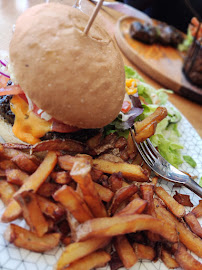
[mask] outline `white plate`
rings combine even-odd
[[[62,253],[62,248],[58,247],[50,251],[43,254],[39,253],[31,252],[20,248],[16,248],[14,245],[9,243],[4,239],[3,234],[7,226],[8,225],[4,223],[0,223],[0,269],[5,270],[13,270],[11,269],[20,270],[44,270],[53,269],[53,267]],[[181,134],[180,143],[185,146],[181,154],[192,156],[197,163],[197,167],[194,169],[185,163],[181,167],[182,170],[194,175],[198,176],[198,182],[202,174],[202,141],[200,137],[192,126],[187,120],[186,118],[182,116],[182,119],[179,125],[179,130]],[[156,263],[144,260],[140,263],[138,263],[131,268],[131,270],[164,270],[168,268],[159,260]],[[177,188],[176,190],[181,193],[190,195],[190,198],[195,207],[198,203],[200,198],[192,192],[186,188],[182,187],[183,188]],[[174,190],[172,183],[166,182],[162,180],[161,184],[171,195],[175,194]],[[21,226],[25,227],[25,222],[20,220],[14,222]],[[4,209],[3,203],[0,200],[0,216]],[[187,211],[191,211],[191,208],[187,207]],[[107,267],[103,269],[109,270],[111,268]],[[171,105],[169,102],[169,106]]]

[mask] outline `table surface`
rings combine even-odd
[[[0,50],[8,50],[9,44],[12,34],[12,27],[16,20],[19,15],[25,10],[29,7],[36,4],[45,2],[49,2],[47,1],[35,0],[0,0]],[[169,95],[169,100],[188,120],[193,126],[202,138],[202,106],[180,96],[176,94],[171,94],[173,95]],[[96,21],[101,23],[105,29],[109,32],[111,36],[114,36],[114,31],[117,20],[124,15],[108,8],[102,8],[97,17]],[[162,88],[162,86],[146,75],[136,66],[132,64],[122,53],[125,64],[126,64],[135,68],[145,80],[146,82],[150,84],[156,88]],[[81,7],[82,11],[89,15],[91,14],[94,7],[92,3],[87,0],[81,0]],[[50,2],[59,2],[64,4],[73,5],[75,1],[71,0],[61,0],[59,1],[48,1]]]

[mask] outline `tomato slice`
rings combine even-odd
[[[121,111],[124,113],[127,113],[131,108],[131,102],[126,100],[126,101],[123,102]]]
[[[12,86],[8,86],[4,88],[0,88],[0,96],[7,95],[15,95],[22,94],[23,92],[20,86],[16,85],[18,86],[14,85],[10,85]]]
[[[68,133],[75,132],[79,130],[79,128],[65,124],[54,119],[53,118],[52,127],[52,131],[63,133]]]

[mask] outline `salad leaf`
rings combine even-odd
[[[192,167],[194,168],[198,165],[197,164],[191,156],[185,155],[184,154],[183,159]]]
[[[123,136],[126,138],[128,137],[129,131],[129,130],[133,125],[136,118],[137,117],[142,114],[143,110],[143,108],[138,96],[138,93],[129,96],[132,103],[132,107],[129,112],[125,113],[120,112],[117,118],[111,123],[104,128],[104,135],[107,135],[111,133],[117,132],[119,136]]]
[[[163,105],[167,102],[168,98],[167,92],[168,93],[172,93],[172,91],[171,90],[161,89],[157,90],[150,85],[146,83],[142,82],[141,81],[138,85],[138,94],[143,97],[146,103],[150,104],[154,104]]]
[[[182,43],[178,45],[178,50],[182,52],[184,52],[188,51],[188,50],[192,43],[194,38],[193,37],[191,34],[191,32],[189,28],[188,28],[187,32],[187,36],[186,37]]]
[[[202,178],[201,176],[199,183],[200,186],[202,186]]]
[[[126,78],[132,78],[137,79],[141,81],[144,81],[142,77],[139,75],[137,71],[136,71],[132,68],[128,66],[125,66],[125,72]]]

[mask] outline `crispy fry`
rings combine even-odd
[[[144,129],[152,122],[155,120],[158,123],[162,120],[167,116],[167,109],[164,107],[158,107],[155,111],[155,112],[150,115],[142,121],[138,122],[139,121],[135,122],[135,129],[137,134]]]
[[[200,200],[198,205],[194,208],[193,208],[191,212],[195,214],[194,215],[198,218],[202,217],[202,200]]]
[[[154,186],[149,184],[142,184],[144,185],[140,185],[140,190],[142,194],[142,199],[147,201],[146,213],[152,215],[153,217],[157,217],[156,216],[154,205],[153,199],[154,191]]]
[[[148,173],[147,171],[142,169],[140,166],[132,164],[124,163],[117,163],[111,162],[104,160],[98,159],[94,159],[93,162],[93,164],[95,168],[103,171],[103,172],[111,174],[114,173],[122,172],[123,176],[130,180],[135,181],[140,181],[140,182],[144,181],[148,181]]]
[[[177,262],[172,256],[166,249],[162,248],[161,253],[161,259],[166,266],[170,269],[174,269],[179,267],[179,264]]]
[[[21,187],[17,192],[17,193],[21,193],[22,191],[29,190],[33,190],[33,192],[36,192],[42,183],[43,183],[54,168],[57,162],[57,157],[55,153],[53,152],[48,152],[47,156],[45,158],[41,164],[38,168],[27,180]],[[18,203],[13,199],[12,199],[6,208],[2,216],[1,220],[4,222],[9,222],[17,218],[21,213],[21,209]]]
[[[58,172],[53,172],[51,173],[51,177],[56,183],[61,184],[67,184],[72,180],[70,176],[69,172],[65,171],[60,171]]]
[[[49,227],[47,222],[44,217],[38,203],[36,194],[32,192],[28,191],[23,191],[23,192],[16,194],[14,197],[21,207],[23,214],[23,216],[29,226],[31,231],[35,233],[40,237],[44,235],[48,230]]]
[[[15,246],[29,250],[37,252],[44,252],[52,249],[58,245],[60,240],[60,233],[55,233],[47,234],[41,237],[37,236],[36,234],[25,229],[15,224],[10,224],[7,228],[4,234],[5,239],[9,242],[14,244]]]
[[[56,151],[61,150],[70,152],[75,153],[83,153],[85,148],[84,144],[83,144],[80,142],[73,140],[68,139],[64,140],[58,139],[54,139],[56,140],[50,140],[42,141],[36,144],[32,147],[32,151],[34,152],[49,151]]]
[[[70,187],[65,185],[64,186],[60,188],[57,192],[54,193],[53,198],[57,201],[58,201],[66,208],[67,208],[78,221],[80,223],[82,223],[88,220],[93,218],[93,216],[88,207],[80,195]]]
[[[114,245],[117,252],[120,258],[123,263],[124,267],[128,269],[129,268],[133,266],[138,260],[138,259],[132,247],[126,237],[127,236],[121,235],[120,236],[116,236],[114,240]]]
[[[78,183],[82,191],[83,195],[83,197],[89,208],[95,217],[100,217],[107,216],[106,210],[104,206],[101,201],[91,177],[90,173],[91,166],[89,162],[87,160],[84,164],[84,162],[76,161],[78,162],[75,162],[70,173],[71,177]]]
[[[12,169],[16,169],[17,167],[15,163],[11,160],[2,160],[4,161],[0,161],[0,169],[3,170]]]
[[[154,217],[156,217],[156,214],[154,204],[153,198],[154,192],[154,186],[150,184],[144,184],[140,185],[140,190],[142,194],[142,199],[146,200],[147,201],[147,205],[145,213],[150,215]],[[147,235],[150,240],[151,241],[156,242],[160,241],[160,237],[159,235],[149,231],[148,230]]]
[[[138,143],[145,141],[146,139],[152,137],[150,136],[154,135],[155,131],[156,131],[157,123],[156,121],[153,121],[150,123],[143,129],[138,133],[135,136],[135,141]]]
[[[10,183],[17,184],[15,185],[21,186],[23,185],[29,176],[29,175],[21,170],[17,169],[7,169],[6,172],[7,181]]]
[[[82,157],[83,156],[77,156],[63,155],[65,156],[60,156],[58,159],[58,163],[61,168],[68,171],[69,170],[71,170],[75,162],[79,161],[82,162],[86,162],[84,161],[88,160],[90,164],[91,163],[92,157],[86,155]]]
[[[123,187],[123,183],[124,181],[123,176],[121,172],[117,172],[119,173],[115,173],[111,174],[108,180],[109,185],[110,189],[114,192],[118,191],[119,189]]]
[[[12,158],[12,161],[22,170],[29,173],[34,173],[38,167],[38,164],[37,164],[32,160],[33,159],[28,156],[30,155],[26,155],[23,153],[21,154],[20,154]]]
[[[157,185],[158,181],[158,177],[156,176],[152,178],[152,182],[154,185],[155,187]]]
[[[14,194],[15,194],[17,189],[16,188],[16,187],[9,183],[5,180],[0,180],[0,197],[4,204],[7,205],[8,205],[11,200],[12,199]]]
[[[67,237],[69,236],[66,237],[62,239],[62,243],[66,246],[70,244],[71,244],[71,237]]]
[[[138,152],[137,148],[134,143],[130,132],[128,138],[127,143],[127,147],[128,149],[127,150],[129,155],[133,154],[137,154]],[[134,134],[134,133],[132,130],[133,134]]]
[[[90,174],[91,174],[92,180],[96,182],[100,180],[100,179],[103,174],[104,173],[100,170],[98,170],[94,168],[92,168]]]
[[[62,269],[67,265],[81,258],[86,256],[99,249],[100,248],[101,248],[108,244],[108,242],[112,239],[108,238],[99,238],[97,239],[92,239],[81,242],[71,244],[66,247],[65,248],[57,263],[56,269],[60,270],[61,269]]]
[[[155,210],[157,215],[157,218],[165,220],[167,222],[169,222],[176,225],[177,230],[179,234],[179,240],[190,250],[200,257],[202,257],[202,240],[194,234],[180,222],[174,217],[174,215],[167,211],[161,204],[157,199],[154,199]]]
[[[62,219],[65,214],[65,210],[62,206],[55,203],[46,198],[43,197],[39,195],[37,195],[37,200],[39,204],[40,208],[43,213],[44,214],[49,217],[53,219],[53,220],[58,222],[58,221]]]
[[[96,267],[101,267],[105,266],[105,264],[111,259],[110,255],[107,252],[103,251],[97,251],[82,258],[77,261],[74,262],[63,270],[88,270],[93,269]]]
[[[150,246],[145,245],[137,243],[134,243],[133,246],[134,249],[138,259],[144,259],[151,260],[151,261],[155,258],[156,254],[155,249]]]
[[[179,239],[174,225],[168,224],[161,220],[152,217],[148,215],[141,214],[141,215],[138,214],[134,215],[130,215],[109,217],[93,219],[86,222],[78,226],[75,237],[75,241],[80,241],[88,239],[94,237],[105,237],[112,236],[134,232],[142,230],[150,230],[161,235],[166,239],[171,242],[175,242]]]
[[[46,182],[42,184],[37,191],[38,194],[45,197],[51,197],[53,193],[57,191],[57,190],[60,186],[55,183],[47,182]]]
[[[155,192],[161,199],[166,205],[169,209],[175,216],[180,218],[184,216],[185,214],[185,210],[184,206],[180,204],[170,195],[161,187],[160,186],[155,188]]]
[[[117,210],[120,205],[123,201],[127,201],[132,195],[138,191],[138,187],[134,184],[128,185],[130,186],[120,188],[115,194],[111,205],[108,211],[109,215],[114,214]]]
[[[201,239],[202,237],[202,228],[199,222],[194,214],[194,213],[191,212],[187,214],[184,217],[186,222],[189,226],[192,232],[199,236]]]
[[[99,145],[101,141],[102,135],[101,131],[100,133],[99,133],[93,137],[89,139],[88,138],[87,144],[90,149],[93,149]]]
[[[190,200],[190,196],[189,195],[181,194],[176,191],[174,192],[176,193],[173,197],[178,203],[184,205],[182,206],[186,206],[193,207],[193,205]]]
[[[182,269],[187,270],[201,270],[202,268],[202,264],[198,261],[189,253],[188,253],[183,245],[179,243],[177,251],[175,253],[175,258],[176,260],[182,268]]]
[[[97,191],[102,201],[109,202],[110,202],[114,195],[114,193],[108,188],[104,187],[101,185],[97,183],[94,183],[95,187],[95,188]]]
[[[137,198],[137,199],[132,200],[128,205],[117,213],[116,212],[116,216],[128,215],[139,214],[143,212],[147,204],[147,202],[141,199]]]

